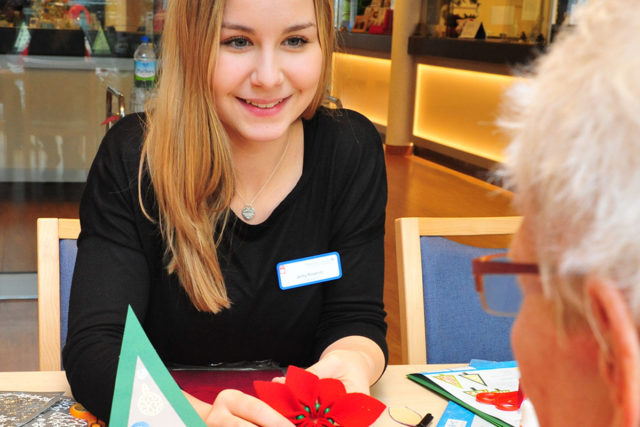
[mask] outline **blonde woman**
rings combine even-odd
[[[246,0],[170,1],[162,44],[163,68],[156,101],[147,115],[126,116],[106,135],[93,164],[80,208],[82,228],[70,302],[68,339],[63,352],[64,366],[75,397],[100,418],[108,418],[127,304],[132,306],[163,362],[194,365],[270,359],[280,364],[307,367],[319,376],[342,379],[348,390],[366,392],[382,373],[387,357],[383,301],[383,242],[386,196],[386,180],[381,141],[373,125],[365,117],[348,110],[329,111],[319,106],[326,92],[333,44],[331,0],[277,0],[264,2]],[[289,425],[286,419],[259,400],[239,392],[223,391],[214,402],[191,401],[209,425]],[[278,263],[316,257],[342,273],[325,282],[314,280],[318,267],[301,262],[302,273],[286,282],[287,265],[277,268]]]

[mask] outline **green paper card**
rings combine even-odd
[[[195,411],[168,371],[148,339],[133,310],[130,306],[128,310],[117,373],[109,425],[117,427],[124,426],[130,427],[183,426],[196,427],[205,426],[204,422]]]

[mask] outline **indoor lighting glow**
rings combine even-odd
[[[387,122],[389,95],[390,67],[391,61],[387,59],[376,58],[340,53],[333,53],[333,67],[331,91],[332,95],[340,99],[344,107],[358,111],[375,123],[386,126]]]
[[[419,64],[417,74],[413,134],[418,137],[498,162],[504,160],[503,151],[507,144],[507,138],[499,132],[494,123],[500,111],[500,104],[504,91],[517,80],[516,77]]]

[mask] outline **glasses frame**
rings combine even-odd
[[[484,285],[483,276],[489,274],[513,275],[528,274],[539,274],[539,268],[537,264],[529,263],[521,263],[509,261],[493,261],[498,258],[508,258],[508,253],[499,253],[497,254],[486,255],[472,259],[472,271],[474,278],[476,291],[479,295],[484,311],[494,316],[511,317],[515,317],[518,312],[501,312],[493,310],[488,306],[484,290]]]

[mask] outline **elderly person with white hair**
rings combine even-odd
[[[535,408],[540,426],[640,426],[640,3],[636,0],[592,0],[578,13],[578,25],[568,30],[553,44],[550,53],[540,58],[530,76],[510,91],[507,110],[500,121],[501,126],[509,131],[511,139],[503,172],[506,184],[516,192],[515,202],[523,217],[523,223],[512,244],[509,256],[514,263],[538,265],[539,274],[519,274],[523,300],[512,334],[513,351],[520,367],[522,387]]]

